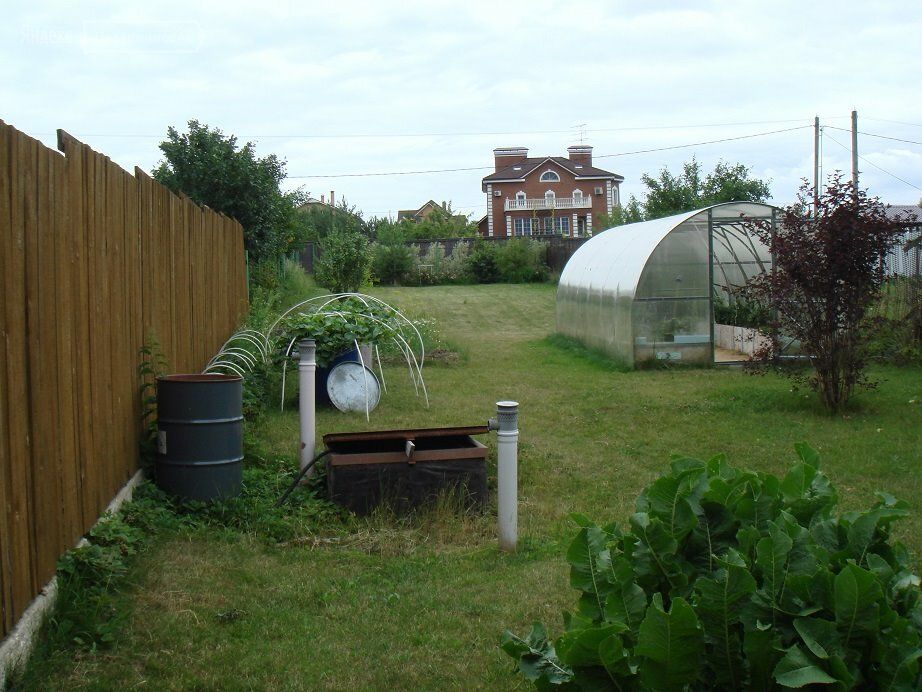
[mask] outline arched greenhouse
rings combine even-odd
[[[684,363],[709,364],[715,361],[714,299],[732,301],[734,292],[754,276],[771,269],[769,249],[751,233],[751,219],[775,223],[775,207],[761,203],[731,202],[664,218],[621,226],[597,234],[576,251],[562,271],[557,294],[557,331],[633,366],[653,360],[675,360]]]

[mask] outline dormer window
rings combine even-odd
[[[544,171],[540,177],[540,182],[560,182],[560,177],[556,172],[552,170]]]

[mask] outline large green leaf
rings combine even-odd
[[[692,607],[682,598],[673,599],[668,614],[663,607],[662,594],[656,593],[641,625],[636,653],[643,658],[640,668],[640,675],[645,684],[655,690],[680,690],[695,681],[701,668],[701,659],[704,649],[703,632]]]
[[[600,657],[599,646],[602,641],[613,635],[617,635],[626,630],[626,626],[620,623],[615,623],[601,626],[566,632],[556,641],[555,648],[561,662],[572,668],[600,665],[603,663]]]
[[[696,610],[708,638],[713,646],[712,667],[718,683],[731,689],[738,689],[745,677],[741,648],[739,619],[742,605],[756,589],[756,582],[749,572],[745,562],[738,552],[731,550],[724,559],[717,560],[720,567],[714,578],[702,577],[697,580],[695,586],[699,596],[696,606]]]
[[[762,539],[756,544],[756,563],[762,575],[762,586],[773,608],[778,608],[788,569],[787,562],[793,543],[790,537],[772,523],[769,536]]]
[[[838,681],[831,676],[813,659],[796,644],[788,650],[786,654],[777,665],[774,672],[775,680],[784,687],[797,688],[812,684],[833,684]]]
[[[630,522],[633,532],[639,540],[632,547],[632,554],[634,569],[640,583],[648,584],[652,586],[661,583],[667,584],[670,591],[677,573],[675,558],[678,544],[661,520],[639,511],[631,516]]]
[[[821,659],[827,659],[834,655],[842,655],[841,638],[834,622],[814,617],[809,618],[799,618],[794,621],[794,626],[804,643],[811,653]]]
[[[516,660],[520,671],[530,681],[535,682],[542,681],[552,684],[561,684],[570,681],[573,677],[573,671],[561,664],[558,659],[554,647],[547,639],[546,631],[540,623],[535,623],[530,633],[524,639],[508,631],[504,633],[501,639],[501,648],[509,655]]]
[[[773,671],[780,658],[780,638],[770,625],[757,623],[750,629],[745,629],[743,637],[743,647],[748,665],[749,679],[746,688],[757,691],[768,691],[776,688],[773,676]]]
[[[828,516],[837,501],[837,496],[827,477],[815,467],[807,463],[801,463],[794,466],[788,473],[781,482],[780,488],[786,508],[804,525],[808,525],[818,517]]]
[[[588,612],[582,611],[596,620],[600,619],[604,610],[605,599],[611,588],[608,577],[605,561],[608,557],[606,545],[609,535],[596,526],[582,527],[571,543],[567,552],[567,559],[571,566],[570,581],[572,586],[586,594],[587,598],[583,599],[583,604],[588,607]]]
[[[603,665],[611,678],[623,681],[636,675],[637,667],[631,660],[629,651],[624,648],[624,644],[620,636],[614,635],[602,641],[599,645],[599,655]],[[624,689],[624,685],[620,684],[621,689]]]
[[[908,509],[895,507],[881,507],[869,511],[861,515],[854,520],[848,530],[847,536],[849,552],[859,565],[864,564],[866,553],[873,543],[879,527],[884,528],[895,519],[904,517],[909,514]]]
[[[853,564],[849,564],[834,578],[835,611],[836,621],[846,649],[854,637],[861,634],[876,635],[878,630],[879,600],[882,596],[882,590],[874,574]]]
[[[645,491],[649,514],[661,520],[674,539],[679,540],[695,527],[698,520],[687,498],[687,488],[682,479],[672,476],[663,476],[656,481]]]
[[[633,582],[616,584],[606,599],[604,613],[606,621],[620,622],[625,624],[635,636],[637,634],[648,604],[646,594],[640,586]]]

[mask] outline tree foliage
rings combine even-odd
[[[318,241],[322,240],[333,233],[360,233],[367,236],[373,235],[372,222],[367,222],[363,219],[362,212],[342,198],[338,203],[332,206],[327,204],[311,204],[301,208],[298,213],[302,224],[305,230],[305,240]]]
[[[314,263],[314,277],[317,283],[335,293],[356,292],[361,286],[370,282],[371,255],[366,237],[359,233],[351,231],[334,231],[320,241],[320,255]]]
[[[742,164],[732,164],[719,161],[712,172],[703,177],[700,164],[694,156],[691,161],[684,163],[680,175],[674,175],[664,167],[656,179],[645,173],[641,178],[648,190],[642,205],[644,219],[654,219],[672,215],[723,202],[742,201],[764,202],[771,195],[767,182],[749,177],[750,169]]]
[[[477,230],[476,225],[465,217],[454,212],[449,201],[444,207],[437,205],[423,218],[418,221],[406,220],[401,222],[406,238],[410,240],[421,240],[469,237],[476,235]]]
[[[600,228],[605,228],[668,216],[724,202],[739,201],[765,202],[770,196],[770,189],[767,182],[750,177],[750,168],[740,163],[732,164],[720,160],[709,174],[704,175],[700,164],[694,156],[691,161],[685,162],[679,174],[674,174],[664,167],[656,178],[644,173],[641,178],[647,190],[642,201],[631,195],[626,204],[599,218],[594,225]]]
[[[375,243],[372,250],[372,271],[376,281],[396,285],[400,283],[404,283],[416,266],[413,249],[407,244],[404,229],[404,224],[382,222],[377,224],[377,234]]]
[[[168,136],[159,146],[165,158],[153,171],[153,177],[171,190],[183,193],[194,201],[234,218],[243,226],[246,249],[252,261],[259,262],[280,256],[298,242],[301,231],[296,209],[303,195],[302,191],[282,192],[279,185],[285,178],[285,163],[274,155],[258,158],[252,142],[238,146],[236,136],[226,135],[219,129],[210,127],[195,120],[189,120],[187,133],[181,133],[173,127],[168,127]]]
[[[902,230],[899,222],[889,217],[879,200],[870,198],[837,173],[832,176],[813,209],[814,189],[806,183],[800,188],[796,202],[782,211],[778,228],[766,223],[753,223],[753,231],[769,248],[774,259],[773,270],[754,279],[749,289],[758,301],[772,306],[777,315],[776,332],[800,342],[801,351],[809,357],[813,373],[808,382],[819,394],[824,405],[829,411],[837,411],[846,405],[856,386],[869,384],[864,375],[868,337],[865,321],[869,308],[879,300],[883,278],[883,258],[900,237]],[[777,363],[781,353],[777,334],[771,346],[756,355],[762,363]]]

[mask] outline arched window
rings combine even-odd
[[[516,206],[522,208],[526,208],[526,193],[523,191],[517,191],[515,198]]]
[[[549,208],[554,207],[555,198],[555,194],[553,190],[547,190],[544,195],[545,201],[545,206]]]
[[[560,177],[556,172],[552,170],[546,170],[540,177],[540,182],[560,182]]]
[[[573,200],[575,204],[581,204],[583,200],[583,193],[580,189],[575,189],[572,194]]]

